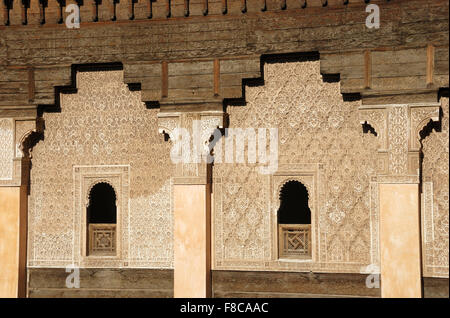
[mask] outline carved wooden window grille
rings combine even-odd
[[[116,224],[89,224],[89,255],[108,256],[112,256],[116,255]]]
[[[280,192],[280,206],[278,212],[279,258],[311,258],[311,211],[308,202],[309,196],[307,188],[301,182],[294,180],[290,180],[283,185]]]
[[[309,257],[311,254],[311,224],[279,224],[279,249],[281,258],[296,258]]]

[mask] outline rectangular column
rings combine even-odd
[[[380,184],[379,189],[380,211],[380,248],[381,282],[381,293],[383,298],[417,298],[422,297],[421,282],[420,212],[419,205],[419,184]]]
[[[21,208],[20,204],[21,192],[21,187],[0,187],[0,298],[11,298],[24,296],[24,289],[21,283],[24,278],[22,272],[24,264],[20,261],[21,255],[20,251],[21,243],[20,235],[21,231]]]
[[[211,296],[211,259],[210,249],[211,244],[210,227],[210,184],[175,184],[173,189],[174,207],[174,297],[179,298],[205,298]]]

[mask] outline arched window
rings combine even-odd
[[[309,197],[307,188],[299,181],[292,180],[285,183],[280,192],[280,206],[278,212],[279,246],[279,254],[280,258],[309,258],[311,255],[311,211],[308,204]]]
[[[116,255],[116,221],[117,217],[116,194],[113,187],[107,183],[98,183],[91,189],[89,197],[89,204],[87,210],[88,240],[88,255],[111,256]]]

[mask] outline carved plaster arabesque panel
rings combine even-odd
[[[449,273],[449,162],[449,98],[444,96],[441,100],[442,115],[440,129],[439,131],[434,131],[422,141],[423,147],[422,177],[423,181],[421,198],[422,208],[423,268],[423,275],[426,277],[448,277]],[[424,116],[425,120],[416,129],[420,129],[429,122],[427,118],[431,116]]]
[[[18,186],[22,184],[22,163],[21,159],[23,155],[21,147],[23,146],[24,139],[32,132],[36,131],[36,120],[32,118],[21,117],[19,118],[0,118],[0,186]],[[5,123],[7,123],[8,129],[6,129]]]
[[[358,272],[372,262],[377,252],[369,249],[378,247],[377,227],[370,224],[375,219],[377,211],[371,211],[371,178],[376,175],[376,162],[366,159],[375,157],[378,149],[376,137],[371,134],[363,134],[358,118],[358,102],[343,102],[338,83],[323,83],[320,73],[320,62],[311,62],[264,64],[265,86],[246,87],[247,107],[228,107],[230,128],[268,128],[277,127],[279,131],[279,165],[294,165],[300,162],[313,165],[322,162],[324,167],[319,170],[317,214],[320,231],[317,235],[318,261],[277,262],[271,259],[273,229],[270,225],[272,213],[269,203],[274,194],[270,190],[270,177],[258,175],[256,165],[242,164],[215,164],[213,170],[215,257],[215,268],[227,270],[260,270],[281,271]],[[240,245],[242,240],[248,241],[245,249]],[[248,223],[248,214],[257,219]],[[251,224],[258,224],[257,229]],[[266,246],[267,238],[270,244]]]
[[[0,181],[5,181],[13,179],[13,170],[14,148],[14,120],[11,118],[0,118]]]
[[[122,71],[77,72],[77,86],[78,90],[76,94],[61,94],[61,113],[44,113],[45,127],[45,139],[39,142],[33,149],[33,169],[31,169],[29,205],[28,267],[64,267],[73,262],[75,258],[74,250],[80,255],[80,246],[74,247],[74,238],[82,235],[74,232],[75,224],[75,212],[73,174],[73,166],[107,166],[130,165],[129,214],[128,228],[123,228],[128,237],[130,247],[123,262],[128,262],[128,266],[144,268],[171,268],[173,264],[173,223],[171,203],[171,177],[174,173],[174,166],[170,161],[170,144],[166,143],[156,128],[158,126],[157,109],[147,109],[141,99],[141,93],[132,91],[124,84]]]

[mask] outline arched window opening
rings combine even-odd
[[[106,183],[98,183],[91,189],[89,197],[89,204],[87,209],[88,255],[108,256],[112,256],[116,255],[116,221],[117,217],[116,194],[113,187]]]
[[[307,188],[299,181],[292,180],[285,183],[280,192],[280,206],[278,212],[279,246],[279,258],[309,258],[311,255],[311,211],[308,202],[309,197]]]

